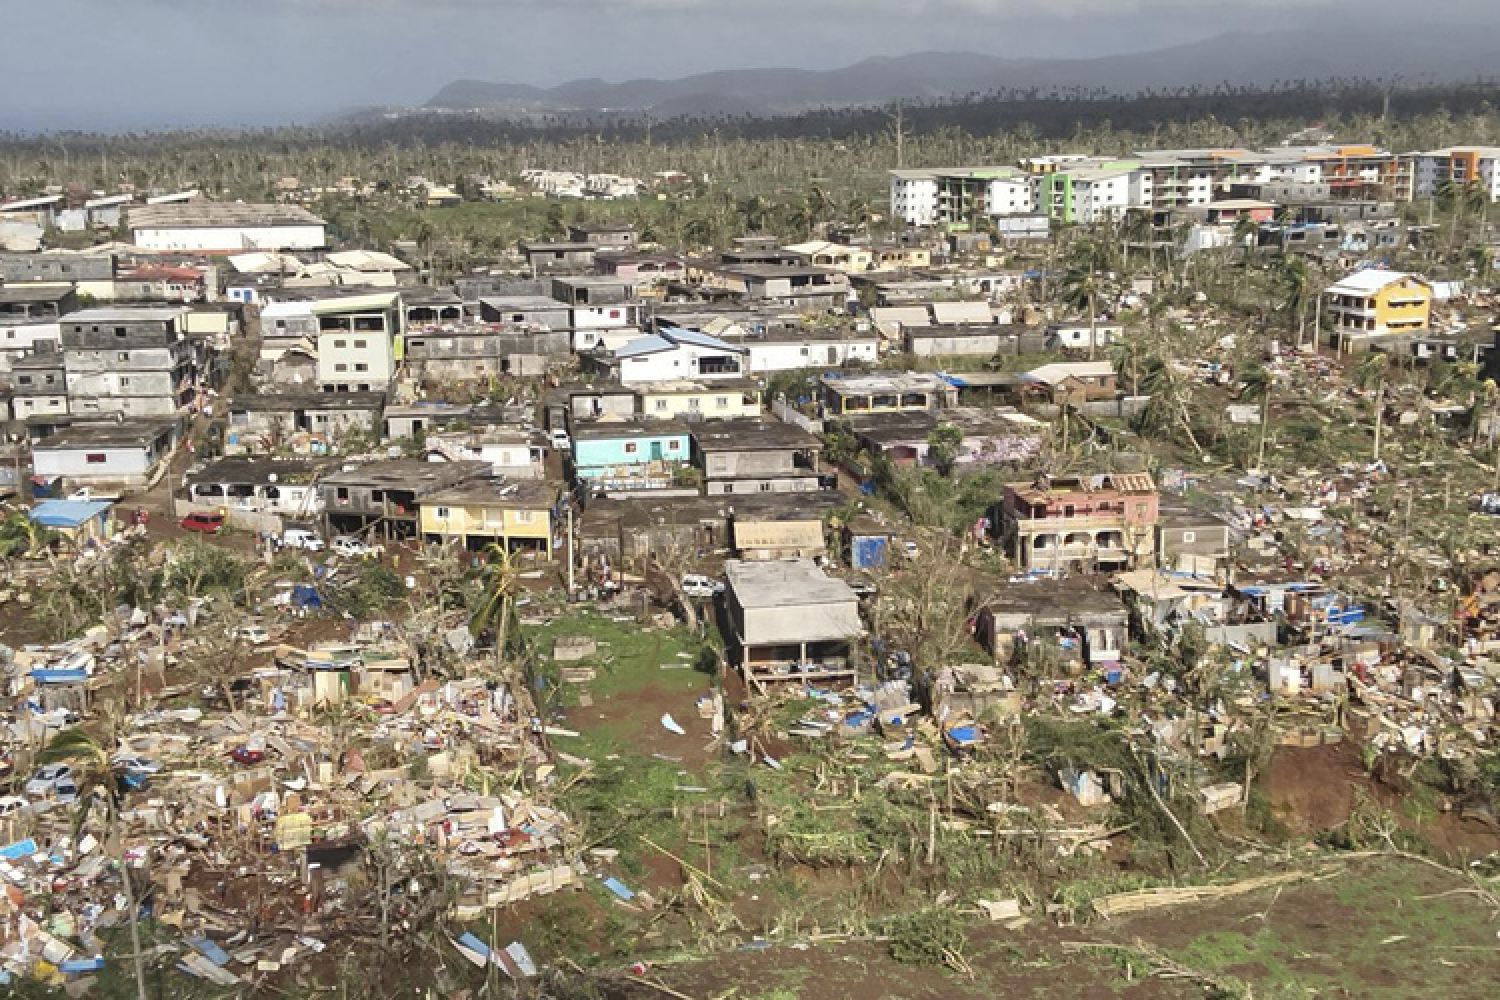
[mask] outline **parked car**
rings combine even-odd
[[[283,531],[280,537],[280,541],[283,547],[315,552],[324,550],[326,546],[323,540],[314,532],[306,529],[288,528]]]
[[[349,558],[359,558],[374,555],[376,551],[373,547],[353,536],[345,535],[339,535],[334,538],[331,548],[334,553]]]
[[[163,769],[161,764],[139,754],[122,754],[116,756],[112,762],[115,769],[147,775],[153,775],[161,773]]]
[[[724,582],[714,580],[700,574],[684,574],[681,583],[681,589],[686,596],[701,599],[708,599],[725,590]]]
[[[62,798],[63,787],[71,787],[76,798],[76,784],[72,768],[66,764],[45,765],[36,772],[25,787],[26,795],[33,798],[45,798],[51,796]]]
[[[25,798],[13,795],[0,796],[0,821],[8,820],[15,817],[27,808],[29,804]]]
[[[234,748],[230,754],[232,760],[236,763],[249,766],[260,764],[265,760],[265,750],[253,748],[247,745],[241,745]]]
[[[219,533],[225,525],[225,516],[217,513],[192,513],[183,518],[180,523],[181,528],[186,531],[213,534]]]
[[[549,439],[550,444],[553,450],[560,451],[571,451],[571,440],[570,436],[566,430],[561,428],[554,428],[550,431]]]

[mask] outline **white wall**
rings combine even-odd
[[[987,212],[991,215],[1003,215],[1030,214],[1034,209],[1034,201],[1032,183],[1028,177],[1014,179],[997,179],[989,182],[987,193]]]
[[[877,338],[872,336],[867,340],[843,341],[816,341],[765,343],[747,342],[749,372],[753,374],[841,365],[852,359],[873,363],[878,360]]]
[[[145,249],[164,251],[191,251],[236,249],[251,250],[277,250],[318,249],[326,246],[325,226],[319,225],[198,228],[148,228],[132,229],[135,244]]]
[[[47,478],[63,477],[76,482],[86,483],[90,481],[113,482],[145,481],[151,468],[146,447],[115,448],[101,447],[96,449],[36,450],[32,456],[36,476]],[[103,456],[103,462],[88,462],[89,455]]]
[[[69,413],[68,399],[65,392],[60,392],[54,396],[15,396],[12,401],[13,419],[20,421],[34,416],[47,415],[64,415]]]
[[[660,351],[652,354],[621,359],[620,376],[622,384],[681,379],[710,380],[718,378],[741,378],[744,374],[743,370],[729,373],[701,374],[697,362],[702,358],[736,357],[744,365],[745,361],[742,355],[697,347],[691,348],[680,346],[674,349]]]
[[[938,186],[935,177],[904,178],[892,175],[890,186],[891,215],[911,225],[928,226],[936,223],[937,197]]]
[[[378,331],[325,331],[318,335],[318,380],[325,385],[369,385],[373,388],[384,388],[391,380],[394,370],[392,341],[389,334]]]

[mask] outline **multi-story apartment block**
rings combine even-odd
[[[1411,158],[1413,165],[1413,193],[1416,198],[1432,198],[1442,194],[1449,185],[1464,188],[1476,184],[1485,197],[1492,201],[1500,199],[1500,147],[1450,147],[1433,151],[1414,154]]]
[[[150,308],[93,308],[71,313],[59,323],[70,413],[116,413],[128,416],[174,416],[194,397],[193,350],[184,330],[187,307]]]
[[[891,215],[909,224],[921,226],[971,224],[982,218],[1029,214],[1035,211],[1031,177],[1016,168],[1001,166],[987,166],[970,168],[938,168],[927,170],[891,170]]]
[[[1324,291],[1326,306],[1331,319],[1333,343],[1341,352],[1362,349],[1372,341],[1398,334],[1420,333],[1430,327],[1432,288],[1428,283],[1408,273],[1368,268],[1349,275]]]

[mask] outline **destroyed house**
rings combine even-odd
[[[386,537],[410,538],[418,534],[421,501],[432,494],[470,480],[489,478],[489,465],[481,462],[430,462],[408,459],[394,459],[346,467],[325,477],[320,484],[323,500],[326,534],[359,533],[367,529]]]
[[[853,661],[853,644],[864,632],[858,609],[858,598],[843,581],[828,576],[809,558],[763,562],[728,561],[725,565],[726,588],[725,603],[732,657],[753,689],[762,693],[768,685],[784,681],[799,683],[854,683],[856,672]]]
[[[755,494],[731,497],[713,497],[640,494],[624,497],[602,497],[591,499],[579,522],[579,540],[588,559],[610,565],[645,566],[650,559],[688,552],[735,553],[742,559],[759,560],[818,555],[823,549],[823,521],[846,502],[836,491],[794,494]]]
[[[523,241],[520,245],[521,253],[534,274],[585,273],[592,269],[599,248],[595,243],[577,242]]]
[[[1058,405],[1075,405],[1086,402],[1115,399],[1118,395],[1118,378],[1112,362],[1104,361],[1059,362],[1042,366],[1025,373],[1023,377],[1025,395]]]
[[[694,461],[704,472],[706,494],[711,496],[742,493],[805,492],[820,489],[818,458],[821,446],[817,438],[801,428],[769,418],[749,418],[708,422],[694,425],[692,435]]]
[[[1006,582],[981,602],[975,617],[975,637],[998,663],[1028,662],[1037,668],[1105,665],[1119,662],[1128,644],[1128,612],[1118,595],[1080,581],[1036,579]]]
[[[1040,476],[1031,483],[1009,483],[992,523],[1013,560],[1024,569],[1052,572],[1083,571],[1130,568],[1152,555],[1159,497],[1149,474],[1104,473],[1094,475],[1059,477]]]
[[[225,453],[230,455],[269,453],[283,447],[303,452],[331,451],[343,436],[352,433],[362,433],[378,427],[386,396],[379,392],[333,393],[306,392],[302,393],[273,393],[232,397],[226,405]]]
[[[862,448],[899,466],[930,465],[931,434],[941,425],[950,425],[959,429],[964,436],[954,458],[954,465],[989,465],[1026,462],[1039,454],[1047,431],[1044,423],[1010,408],[998,407],[993,409],[957,408],[938,413],[912,412],[861,415],[846,418],[845,424]]]

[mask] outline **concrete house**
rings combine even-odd
[[[420,505],[425,498],[462,483],[489,478],[490,468],[482,462],[431,462],[408,459],[393,459],[344,468],[324,477],[318,484],[323,498],[325,534],[358,533],[368,530],[389,538],[412,538],[420,531]]]
[[[193,349],[185,334],[185,307],[143,308],[94,308],[71,313],[60,323],[60,338],[66,370],[71,413],[119,413],[129,416],[161,417],[174,415],[193,399]]]
[[[692,426],[693,462],[704,471],[706,494],[710,496],[744,493],[809,492],[820,489],[818,458],[822,446],[817,438],[801,428],[769,418],[756,418],[706,422]]]
[[[0,287],[0,325],[42,323],[55,320],[78,308],[77,295],[72,284],[37,283]]]
[[[599,247],[594,243],[571,242],[523,241],[520,245],[520,251],[534,275],[555,274],[584,274],[592,270]]]
[[[9,371],[14,362],[33,354],[46,351],[57,354],[60,347],[61,328],[59,322],[48,322],[26,323],[0,325],[0,372]]]
[[[1153,556],[1159,497],[1149,474],[1105,473],[1085,476],[1056,477],[1040,476],[1032,482],[1007,484],[1003,500],[990,519],[1012,559],[1024,569],[1060,572],[1134,568]]]
[[[403,342],[402,355],[409,373],[420,382],[435,383],[485,381],[500,375],[543,376],[550,365],[563,363],[571,354],[567,332],[489,324],[464,323],[409,330]]]
[[[1111,360],[1100,361],[1058,362],[1042,366],[1025,373],[1023,377],[1023,391],[1028,397],[1041,399],[1052,404],[1075,404],[1099,400],[1112,400],[1118,397],[1118,378]]]
[[[1412,274],[1371,268],[1355,272],[1324,290],[1325,307],[1332,321],[1331,344],[1343,353],[1368,350],[1371,345],[1401,335],[1422,333],[1430,329],[1433,290],[1430,284]]]
[[[378,426],[385,403],[385,394],[375,392],[349,393],[289,392],[236,396],[226,403],[227,422],[225,440],[225,455],[266,454],[284,446],[302,454],[317,454],[335,451],[341,438],[352,432],[366,433]]]
[[[66,370],[62,354],[54,350],[48,350],[21,357],[10,364],[12,391],[11,406],[14,420],[25,421],[34,417],[64,415],[70,413],[66,382]]]
[[[830,269],[781,264],[768,264],[690,261],[687,266],[687,281],[707,295],[724,294],[750,302],[770,302],[811,312],[845,312],[850,293],[848,276],[843,272]]]
[[[322,300],[311,305],[318,324],[317,354],[319,384],[325,392],[364,392],[385,390],[393,377],[397,358],[396,339],[404,332],[400,293],[393,292]]]
[[[323,496],[317,484],[318,477],[329,469],[328,462],[305,459],[231,457],[213,461],[185,477],[183,488],[175,497],[174,514],[180,517],[192,512],[224,511],[232,516],[236,512],[270,515],[274,518],[301,521],[318,519],[323,511]],[[277,525],[267,520],[259,529],[266,530]]]
[[[176,421],[138,419],[95,423],[75,423],[33,444],[33,474],[41,481],[61,480],[68,488],[141,489],[152,481],[161,465],[170,455],[177,439]]]
[[[675,484],[678,470],[686,465],[691,455],[690,437],[686,427],[676,421],[603,419],[587,423],[579,422],[572,426],[573,465],[577,476],[596,492],[611,492],[670,488]]]
[[[547,560],[553,551],[553,515],[560,495],[556,484],[535,480],[523,481],[486,478],[470,480],[435,491],[419,499],[421,537],[438,542],[455,542],[470,550],[482,549],[492,544],[500,545],[508,551],[526,551]]]
[[[638,384],[634,387],[639,400],[638,414],[643,418],[694,420],[756,417],[762,412],[762,391],[758,383],[747,379],[710,383],[688,380]]]
[[[1052,350],[1075,350],[1104,349],[1124,336],[1124,326],[1118,323],[1098,322],[1091,325],[1087,320],[1049,324],[1046,329],[1046,346]]]
[[[986,599],[981,601],[975,616],[975,638],[992,655],[996,663],[1029,662],[1038,670],[1055,670],[1060,674],[1094,667],[1106,669],[1119,662],[1128,644],[1128,612],[1118,594],[1077,580],[1029,580],[1003,583]]]
[[[569,240],[575,243],[594,245],[601,253],[613,254],[634,250],[639,245],[639,233],[633,225],[618,223],[592,223],[569,226]]]
[[[854,683],[853,645],[865,631],[858,610],[858,598],[843,581],[828,576],[808,558],[764,562],[729,561],[725,565],[726,589],[725,602],[731,657],[753,689],[763,694],[769,686],[783,681],[823,684]]]
[[[934,374],[909,372],[888,374],[850,376],[828,373],[820,379],[824,408],[828,415],[849,415],[865,413],[921,412],[932,411],[956,405],[959,390],[943,378]]]

